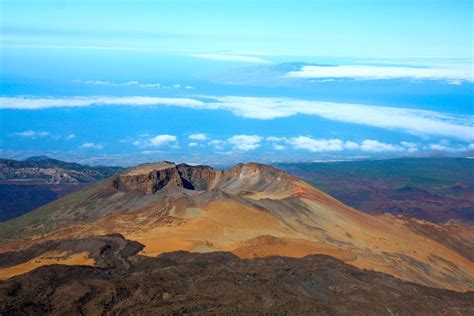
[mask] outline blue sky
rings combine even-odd
[[[240,161],[302,161],[410,156],[474,156],[473,1],[324,1],[99,1],[41,1],[1,0],[1,47],[0,118],[1,156],[15,158],[46,154],[57,158],[95,164],[131,164],[165,159],[195,163],[228,164]]]

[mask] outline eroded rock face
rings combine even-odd
[[[157,170],[148,170],[142,173],[133,173],[129,172],[119,175],[114,179],[113,184],[116,189],[127,192],[133,191],[148,194],[153,194],[160,190],[171,183],[176,186],[183,187],[184,186],[178,171],[174,165],[166,168],[162,168]]]
[[[128,192],[134,191],[146,194],[154,194],[168,186],[180,187],[188,190],[207,191],[214,189],[221,189],[228,192],[247,191],[270,191],[274,192],[278,191],[287,190],[292,187],[291,177],[274,168],[254,163],[246,164],[240,164],[230,169],[223,171],[216,170],[208,166],[193,166],[185,164],[176,165],[172,163],[164,162],[162,163],[141,165],[117,176],[112,183],[117,190]]]

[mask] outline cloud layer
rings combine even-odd
[[[292,116],[298,114],[313,115],[335,121],[401,131],[416,135],[446,137],[470,142],[474,140],[474,116],[468,115],[458,115],[424,110],[357,104],[315,101],[283,98],[225,96],[209,96],[197,98],[168,98],[134,96],[130,97],[88,97],[52,98],[0,97],[0,109],[40,109],[56,107],[80,107],[98,105],[138,106],[151,106],[164,105],[206,110],[227,110],[238,116],[246,118],[267,120]]]
[[[40,131],[26,130],[27,131],[19,132],[15,133],[15,135],[22,137],[28,138],[32,138],[48,136],[49,134],[49,133],[44,131]]]
[[[196,58],[209,60],[216,61],[234,62],[251,63],[270,63],[270,61],[260,57],[238,54],[219,54],[213,53],[215,54],[207,53],[203,53],[201,54],[192,54],[188,55],[188,56]]]
[[[347,66],[303,66],[300,70],[288,72],[285,76],[290,78],[319,79],[327,78],[338,79],[380,80],[389,79],[433,80],[441,80],[457,82],[458,81],[474,81],[474,74],[468,67],[464,68],[426,68],[404,67],[378,66],[353,65]]]

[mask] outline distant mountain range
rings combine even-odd
[[[124,169],[120,167],[95,167],[85,166],[80,164],[61,161],[44,156],[34,156],[21,161],[6,159],[0,159],[0,180],[17,180],[25,181],[32,180],[49,184],[78,183],[88,183],[103,179]]]
[[[474,223],[474,171],[474,159],[452,158],[409,158],[405,159],[372,160],[314,163],[280,163],[275,166],[308,182],[352,207],[367,212],[380,214],[387,213],[412,217],[437,223]],[[121,167],[92,167],[60,161],[43,156],[38,156],[19,161],[0,158],[0,221],[19,216],[96,181],[109,177],[123,170]]]
[[[474,159],[456,158],[403,158],[401,159],[349,161],[339,162],[307,163],[282,163],[275,166],[306,181],[351,206],[362,211],[377,213],[388,213],[407,216],[439,223],[454,222],[474,223]]]
[[[21,161],[6,159],[0,159],[0,222],[23,214],[52,201],[69,193],[79,189],[90,183],[109,177],[124,169],[119,167],[91,167],[78,164],[61,161],[44,156],[35,156]]]

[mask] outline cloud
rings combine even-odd
[[[428,80],[443,80],[449,83],[457,84],[461,81],[474,81],[474,74],[468,67],[462,68],[425,68],[403,67],[380,66],[352,65],[340,66],[303,66],[300,70],[288,72],[284,77],[294,78],[315,79],[320,78],[345,79],[372,80],[395,79]]]
[[[279,144],[273,144],[273,148],[276,150],[281,151],[281,150],[285,150],[287,148],[283,145]]]
[[[89,149],[95,149],[100,150],[104,148],[103,145],[99,144],[97,144],[90,142],[86,142],[81,145],[82,148]]]
[[[236,62],[249,63],[270,63],[270,61],[260,57],[246,55],[230,54],[206,54],[202,53],[204,54],[192,54],[188,55],[188,56],[196,58],[209,60],[216,61]]]
[[[213,140],[208,143],[208,144],[212,146],[216,149],[221,150],[223,149],[223,146],[225,142],[221,140]]]
[[[438,143],[433,143],[428,145],[427,148],[433,151],[448,152],[452,153],[463,152],[474,150],[474,143],[472,143],[466,146],[462,145],[451,145],[449,141],[445,140],[443,140]]]
[[[194,142],[190,143],[187,145],[190,147],[194,147],[198,146],[198,143]]]
[[[75,138],[76,136],[76,135],[71,133],[71,135],[70,133],[67,137],[66,135],[66,139],[70,140]]]
[[[418,145],[416,143],[403,141],[399,143],[401,144],[400,145],[404,147],[409,153],[413,153],[418,151]]]
[[[267,136],[265,140],[269,142],[280,142],[286,140],[286,138],[285,137],[281,137],[269,136],[268,138]]]
[[[207,108],[223,109],[228,110],[239,116],[256,119],[272,119],[292,116],[298,114],[315,115],[330,120],[382,128],[392,130],[399,130],[416,135],[422,135],[448,137],[468,141],[474,140],[474,116],[466,115],[459,115],[423,110],[345,103],[302,100],[285,98],[246,97],[227,96],[223,97],[214,97],[216,102],[207,104]]]
[[[360,148],[360,145],[357,143],[352,141],[348,141],[344,144],[344,148],[347,149],[351,150],[355,150]]]
[[[301,149],[306,150],[313,152],[322,152],[339,151],[343,151],[343,142],[339,139],[314,139],[310,137],[306,136],[299,136],[297,137],[290,138],[287,142],[297,149]]]
[[[385,143],[376,140],[368,139],[359,143],[352,141],[344,141],[340,139],[317,139],[307,136],[299,136],[290,138],[286,142],[291,145],[296,149],[300,149],[315,152],[336,152],[346,150],[360,150],[360,151],[376,153],[383,152],[414,152],[418,149],[416,143],[406,142],[402,142],[401,145],[397,145]]]
[[[144,88],[160,88],[162,84],[158,83],[141,83],[137,81],[119,82],[104,81],[98,80],[88,80],[84,81],[80,80],[73,80],[74,83],[103,86],[125,87],[132,87],[132,86]]]
[[[233,145],[234,149],[241,151],[248,151],[253,150],[261,146],[260,143],[263,138],[259,136],[255,135],[234,135],[234,136],[228,139],[227,141],[231,144]]]
[[[198,133],[196,134],[192,134],[188,136],[189,139],[194,140],[204,141],[205,140],[208,138],[206,134],[202,133]]]
[[[53,107],[74,107],[98,105],[139,106],[146,106],[163,105],[208,110],[227,110],[238,116],[246,118],[266,120],[287,117],[299,114],[312,115],[318,116],[328,120],[402,131],[415,135],[447,137],[470,142],[474,141],[474,115],[460,115],[423,110],[358,104],[303,100],[288,98],[247,97],[233,96],[205,96],[206,102],[200,100],[187,98],[172,98],[140,97],[77,97],[57,99],[49,98],[0,97],[0,108],[19,109],[41,109]]]
[[[154,146],[161,146],[165,144],[171,143],[175,143],[177,139],[177,137],[173,135],[170,135],[165,134],[161,135],[156,135],[156,136],[149,139],[149,145]]]
[[[139,106],[167,105],[194,108],[200,108],[205,107],[205,103],[194,99],[184,98],[171,98],[149,97],[138,96],[124,97],[100,97],[91,96],[87,97],[55,98],[38,98],[16,97],[0,97],[0,109],[26,109],[24,110],[69,107],[85,107],[97,105]]]
[[[371,152],[388,152],[403,151],[405,150],[401,147],[396,145],[380,142],[376,140],[365,140],[360,144],[360,148],[362,151]]]
[[[21,137],[32,138],[48,136],[49,134],[49,133],[44,131],[40,131],[26,130],[27,131],[19,132],[18,132],[14,134]]]

